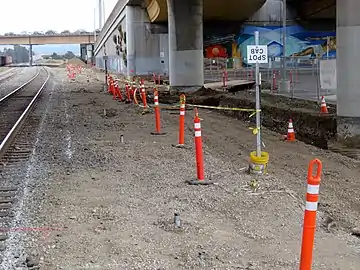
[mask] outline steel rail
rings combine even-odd
[[[19,91],[25,87],[33,81],[39,76],[40,72],[39,70],[37,73],[37,74],[28,81],[23,84],[14,90],[13,91],[2,98],[0,100],[0,104],[3,103],[9,99],[13,96]]]
[[[34,96],[29,104],[8,133],[0,145],[0,158],[3,157],[19,131],[24,123],[25,123],[26,119],[30,113],[36,102],[42,92],[50,77],[50,73],[45,69],[43,69],[47,72],[47,77],[45,81],[37,92],[35,96]],[[40,70],[32,79],[15,90],[0,100],[0,104],[1,103],[10,98],[18,91],[23,88],[31,82],[36,78],[37,78],[40,73]]]

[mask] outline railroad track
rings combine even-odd
[[[13,216],[12,210],[19,192],[16,181],[6,181],[9,179],[15,180],[14,172],[18,172],[19,168],[23,168],[24,163],[31,155],[34,142],[29,139],[27,134],[20,136],[19,140],[15,141],[24,127],[33,131],[33,127],[28,128],[25,124],[31,112],[39,98],[49,79],[50,75],[46,69],[41,68],[34,77],[19,87],[0,99],[0,179],[0,247],[5,245],[1,243],[7,239],[6,232],[7,225]]]

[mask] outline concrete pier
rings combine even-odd
[[[337,125],[338,139],[346,141],[350,145],[354,147],[360,147],[360,80],[359,71],[360,57],[358,44],[360,44],[360,19],[358,12],[360,9],[360,1],[356,0],[337,0],[337,85],[337,104],[338,126]]]
[[[169,42],[169,72],[170,86],[175,87],[198,87],[204,85],[203,50],[203,0],[167,0],[168,8]]]

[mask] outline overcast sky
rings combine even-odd
[[[64,30],[74,31],[80,29],[91,31],[94,30],[94,9],[98,1],[96,0],[1,0],[0,9],[1,9],[0,22],[0,33],[3,34],[9,32],[19,33],[23,31],[27,31],[31,32],[52,30],[60,32]],[[111,12],[118,0],[104,0],[105,4],[105,12],[106,18]],[[98,15],[96,15],[96,28],[98,28]]]

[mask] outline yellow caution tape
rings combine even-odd
[[[257,129],[259,128],[254,128],[250,127],[248,128],[253,131],[251,132],[255,135],[257,135],[257,134],[260,129],[261,128]]]
[[[239,108],[226,107],[208,106],[202,105],[186,104],[187,106],[194,107],[202,108],[213,109],[222,110],[239,111],[247,112],[251,112],[253,113],[249,116],[251,117],[256,114],[256,113],[262,111],[260,110],[253,109]]]

